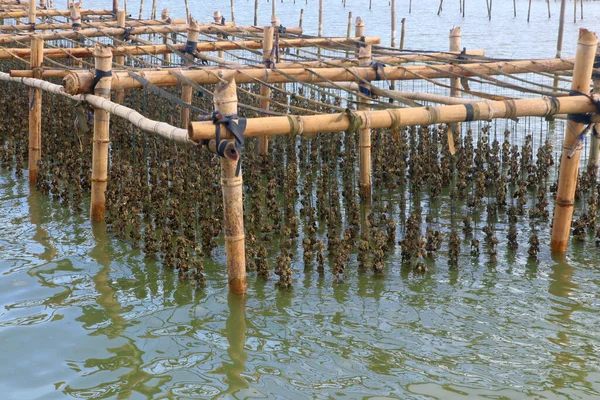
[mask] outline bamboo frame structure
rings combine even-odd
[[[30,100],[29,98],[29,156],[28,161],[29,179],[30,184],[35,184],[37,179],[38,163],[41,158],[42,141],[41,138],[42,133],[41,129],[42,111],[42,90],[38,88],[31,88],[29,91]],[[43,49],[44,41],[36,38],[31,41],[31,67],[35,76],[41,73],[40,69],[43,63]]]
[[[118,10],[116,14],[117,20],[120,26],[125,26],[126,15],[124,10]],[[115,58],[115,66],[121,68],[125,68],[125,56],[121,55],[117,55]],[[115,100],[118,103],[123,103],[125,91],[121,89],[122,90],[117,90]],[[118,35],[116,40],[123,40],[123,35]]]
[[[241,168],[236,176],[238,161],[222,157],[220,161],[221,173],[221,186],[223,195],[224,229],[229,291],[235,294],[246,294],[246,273],[243,201],[243,181]],[[224,116],[237,116],[237,97],[235,79],[218,83],[214,95],[215,109]],[[223,133],[228,134],[228,130],[223,125],[221,129]]]
[[[595,123],[594,130],[590,138],[590,148],[588,162],[588,166],[590,166],[598,168],[600,159],[600,137],[597,136],[600,135],[600,124]],[[592,75],[593,87],[594,93],[600,93],[600,74],[595,73]],[[596,50],[596,58],[600,58],[600,44]]]
[[[94,108],[94,115],[93,152],[92,165],[90,215],[92,222],[103,221],[105,212],[105,195],[108,178],[108,152],[110,139],[109,135],[110,113],[102,109]],[[110,72],[112,65],[112,53],[110,48],[96,44],[95,53],[95,65],[96,71]],[[102,77],[97,83],[94,90],[95,95],[110,99],[111,81],[108,77]]]
[[[455,52],[460,51],[461,47],[461,27],[454,27],[450,30],[449,39],[449,50]],[[450,125],[448,132],[448,142],[450,149],[451,154],[454,154],[455,151],[454,146],[454,137],[460,137],[461,131],[461,127],[460,123],[455,123]],[[459,78],[451,78],[450,83],[451,88],[450,93],[450,97],[461,97],[461,92],[460,88],[461,84]]]
[[[72,29],[72,24],[68,23],[43,23],[35,25],[35,31],[48,30],[68,30]],[[130,27],[144,27],[165,25],[165,21],[155,20],[130,20],[126,23]],[[107,20],[105,21],[98,21],[81,23],[87,28],[95,28],[100,29],[119,26],[116,20],[113,21]],[[31,31],[31,26],[27,24],[18,24],[16,25],[0,25],[0,31]],[[170,24],[175,26],[184,25],[187,23],[185,19],[172,19]],[[12,34],[3,34],[18,37],[20,36]],[[221,27],[225,29],[229,27]],[[68,34],[68,31],[63,32]],[[29,35],[26,32],[25,35]],[[1,34],[0,37],[4,37]],[[30,36],[24,36],[25,38]]]
[[[60,16],[67,17],[69,14],[69,10],[53,10],[55,9],[45,10],[37,9],[35,15],[37,17],[56,17]],[[5,19],[15,19],[24,18],[29,16],[29,10],[20,10],[18,11],[8,11],[0,12],[0,18]],[[82,16],[113,16],[112,10],[97,10],[90,9],[86,10],[81,10]]]
[[[574,209],[574,203],[581,153],[583,146],[582,136],[585,132],[584,124],[568,119],[562,150],[558,188],[556,196],[554,216],[552,228],[551,247],[553,251],[561,253],[566,252]],[[595,54],[598,44],[598,40],[596,34],[585,29],[581,28],[579,32],[579,36],[571,90],[582,93],[589,94]]]
[[[359,77],[364,80],[375,81],[379,73],[370,67],[356,67],[351,69],[345,68],[291,68],[284,71],[274,70],[267,70],[263,68],[248,68],[240,70],[226,70],[220,71],[208,68],[202,68],[178,71],[182,76],[199,84],[217,84],[221,79],[218,75],[222,72],[223,76],[235,78],[237,83],[252,83],[258,80],[269,83],[302,82],[315,83],[331,81],[335,82],[354,81]],[[513,74],[533,72],[551,72],[572,70],[574,59],[549,59],[543,60],[465,64],[456,64],[429,66],[385,67],[383,71],[388,80],[404,80],[450,78],[458,76],[467,77],[479,74],[495,75],[500,74]],[[77,94],[88,93],[93,81],[93,74],[86,71],[71,71],[64,77],[63,84],[68,94]],[[175,86],[178,78],[168,71],[158,70],[148,70],[138,73],[152,83],[159,86]],[[112,89],[122,88],[127,89],[139,88],[143,86],[125,72],[116,72],[113,76]]]

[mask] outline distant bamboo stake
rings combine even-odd
[[[405,32],[406,18],[402,18],[401,23],[401,36],[399,49],[402,50],[403,50],[405,41]]]
[[[319,3],[319,15],[318,36],[321,37],[323,36],[323,16],[324,0],[320,0]],[[273,0],[271,1],[275,1],[277,0]]]
[[[303,26],[303,21],[304,9],[301,9],[300,12],[299,23],[299,27],[302,28]]]
[[[189,24],[191,15],[190,14],[188,0],[184,0],[185,9],[186,15],[186,20]]]
[[[575,24],[576,22],[577,5],[577,0],[574,0],[573,5],[574,3],[574,9],[573,13],[574,11],[573,18],[574,16],[573,21]]]
[[[29,180],[30,184],[36,184],[38,168],[38,162],[41,158],[42,140],[41,142],[42,95],[42,90],[37,88],[31,88],[29,91],[30,95],[29,104],[29,156],[28,160]],[[37,78],[40,78],[42,63],[43,65],[43,50],[44,42],[36,38],[31,41],[31,53],[30,66]]]
[[[258,26],[258,17],[259,1],[257,0],[255,0],[254,7],[254,26]]]
[[[513,7],[514,13],[514,17],[518,16],[517,15],[516,0],[513,0]]]
[[[371,196],[371,128],[359,129],[359,190],[360,196],[368,202]],[[357,56],[360,66],[366,66],[372,63],[371,45],[358,46],[357,52]],[[360,103],[357,110],[369,111],[370,107],[368,105],[372,100],[360,92],[358,96]],[[365,33],[365,22],[358,16],[355,26],[355,37],[363,37]]]
[[[583,21],[583,0],[580,0],[580,16]]]
[[[412,11],[412,0],[409,0],[409,15]]]
[[[600,159],[600,138],[594,134],[590,137],[590,149],[588,162],[588,166],[598,167]],[[592,76],[593,80],[593,85],[594,93],[600,93],[600,74],[594,72]],[[600,123],[595,123],[595,132],[600,135]],[[600,57],[600,44],[596,49],[596,57]]]
[[[440,0],[440,3],[438,9],[437,15],[439,16],[441,14],[443,6],[443,0]]]
[[[391,47],[395,48],[396,46],[396,0],[391,0]],[[391,81],[391,90],[395,90],[396,86],[396,85],[395,81]]]
[[[551,247],[553,251],[564,253],[567,249],[574,208],[574,200],[583,141],[581,136],[584,130],[585,125],[568,119],[562,149],[558,187],[552,229]],[[585,94],[589,93],[594,61],[598,43],[598,39],[594,33],[584,29],[580,29],[571,89]]]
[[[153,0],[152,4],[151,15],[151,19],[156,19],[157,5],[157,0]]]
[[[220,161],[221,171],[221,185],[223,197],[223,220],[229,291],[235,294],[244,294],[246,290],[245,240],[243,202],[243,184],[242,171],[236,176],[238,161],[222,157]],[[234,79],[217,84],[214,94],[214,101],[215,109],[224,116],[232,116],[237,115],[237,103],[236,84]],[[221,130],[226,137],[229,132],[223,125]]]
[[[550,0],[546,0],[548,13],[548,17],[550,20],[551,16],[551,11],[550,4]]]
[[[530,16],[531,8],[532,0],[529,0],[528,11],[527,18],[527,22],[530,22]]]
[[[557,47],[556,58],[561,58],[562,54],[562,50],[564,31],[564,27],[566,15],[566,0],[561,0],[560,14],[559,21],[559,27],[557,43]],[[553,82],[553,86],[555,90],[558,88],[559,78],[558,80],[558,75],[555,75]]]
[[[274,35],[274,27],[265,27],[263,38],[263,62],[266,66],[273,62],[274,48],[273,49]],[[261,85],[260,90],[260,109],[268,112],[270,108],[270,103],[271,89],[266,85]],[[260,155],[264,156],[268,155],[269,142],[267,137],[260,137],[258,150]]]
[[[217,24],[221,24],[222,18],[222,16],[219,10],[218,10],[213,13],[213,19],[216,25]],[[219,49],[218,53],[218,57],[221,58],[223,58],[224,54],[223,49]],[[217,35],[217,37],[221,38],[221,35]]]
[[[110,113],[100,109],[94,109],[94,123],[91,189],[90,217],[92,221],[103,221],[105,213],[105,194],[108,178],[108,159]],[[112,53],[110,48],[99,45],[96,45],[95,54],[95,65],[96,71],[110,72],[112,63]],[[98,81],[94,90],[95,95],[110,99],[111,87],[111,81],[110,77],[103,77]]]
[[[169,16],[170,12],[168,8],[166,8],[162,10],[161,15],[161,19],[166,22],[169,18]],[[165,53],[163,56],[163,60],[165,65],[168,66],[171,64],[171,53]],[[169,36],[170,35],[167,34],[163,35],[163,44],[166,46],[169,42]]]
[[[491,8],[490,1],[492,0],[486,0],[486,3],[488,15],[488,19],[491,20]]]
[[[231,8],[231,22],[235,23],[235,0],[230,0]],[[272,0],[275,1],[277,0]]]
[[[139,17],[138,19],[142,20],[143,10],[144,0],[140,0]]]
[[[455,27],[450,30],[450,44],[449,49],[451,52],[460,51],[461,45],[461,31],[460,27]],[[448,137],[448,141],[450,148],[451,153],[454,154],[454,137],[460,138],[461,130],[461,123],[454,123],[449,125]],[[451,78],[451,88],[450,95],[453,97],[461,97],[461,93],[460,88],[461,84],[459,78]]]

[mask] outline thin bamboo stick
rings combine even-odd
[[[218,10],[213,13],[213,19],[216,24],[220,24],[221,23],[223,18],[219,10]],[[219,58],[223,58],[224,54],[223,49],[218,48],[218,56]],[[218,35],[218,37],[221,37],[221,35]]]
[[[235,23],[235,0],[230,0],[231,10],[231,22]]]
[[[359,130],[359,142],[358,146],[359,150],[359,193],[361,198],[369,202],[371,195],[371,129],[367,127]],[[372,50],[370,45],[360,45],[357,50],[357,56],[360,66],[366,66],[372,64]],[[355,37],[363,37],[365,33],[365,22],[358,16],[355,25]],[[371,101],[370,97],[359,93],[360,103],[358,107],[358,111],[369,111],[370,107],[368,105]]]
[[[550,0],[546,0],[547,5],[548,17],[550,20],[551,16],[551,11],[550,4]]]
[[[313,39],[280,39],[280,48],[301,47],[318,47],[336,48],[354,45],[359,38],[317,38]],[[248,40],[239,41],[199,42],[195,51],[202,52],[233,50],[262,49],[262,41]],[[172,47],[181,52],[185,50],[185,44],[178,44],[169,47],[165,45],[118,46],[112,50],[116,53],[122,53],[126,55],[134,55],[163,54],[172,52]],[[82,58],[92,56],[93,52],[92,48],[59,48],[55,49],[45,49],[44,54],[46,58],[68,58],[73,57]],[[0,59],[10,59],[15,56],[24,58],[29,57],[30,49],[26,48],[5,48],[0,50]],[[366,37],[365,39],[367,44],[379,44],[381,40],[377,37]]]
[[[402,18],[401,23],[401,36],[399,49],[402,50],[404,49],[405,37],[405,32],[406,18]]]
[[[451,78],[457,76],[467,77],[479,74],[496,75],[500,73],[507,74],[512,74],[536,72],[551,72],[573,70],[573,59],[551,59],[545,60],[464,64],[451,64],[431,66],[386,67],[382,69],[388,80],[410,80],[426,78],[436,79]],[[355,81],[357,76],[367,80],[377,80],[378,73],[371,67],[355,67],[350,70],[346,68],[312,68],[308,70],[304,68],[290,68],[283,71],[260,68],[250,68],[235,70],[222,70],[224,76],[234,76],[238,83],[252,83],[258,80],[271,83],[296,82]],[[93,74],[88,71],[70,71],[62,81],[68,94],[79,94],[89,92],[93,79]],[[216,75],[217,70],[210,68],[183,70],[179,71],[183,76],[199,84],[216,84],[221,79]],[[175,86],[178,78],[169,71],[159,70],[147,70],[138,73],[152,83],[161,86]],[[113,77],[113,88],[138,88],[142,86],[138,81],[129,76],[128,72],[114,72]]]
[[[257,26],[258,24],[258,14],[259,4],[258,0],[255,0],[254,7],[254,26]]]
[[[188,43],[197,43],[199,35],[198,25],[196,21],[190,16],[190,22],[188,27],[187,40]],[[191,104],[192,98],[192,87],[187,84],[182,84],[181,91],[181,98],[183,102],[187,104]],[[190,119],[190,109],[186,107],[182,107],[180,111],[180,126],[184,128],[188,126]],[[185,54],[185,65],[192,65],[194,62],[194,57],[190,54]]]
[[[229,291],[236,294],[245,294],[246,288],[245,243],[243,216],[243,197],[242,188],[243,184],[242,171],[236,176],[238,161],[222,157],[220,161],[221,169],[221,184],[223,196],[224,230]],[[232,116],[237,115],[237,97],[235,79],[218,83],[214,93],[214,101],[215,109],[224,116]],[[221,131],[226,135],[231,134],[223,125]]]
[[[161,15],[161,19],[166,22],[169,18],[170,13],[168,8],[166,8],[162,10]],[[171,53],[165,53],[163,56],[163,60],[165,65],[168,66],[171,64]],[[163,45],[166,45],[165,46],[169,44],[169,35],[164,35],[163,38]]]
[[[573,15],[573,22],[576,23],[577,4],[577,0],[574,0],[573,2],[574,6]]]
[[[69,10],[44,10],[36,9],[36,17],[55,17],[60,16],[69,17]],[[29,10],[20,10],[18,11],[8,11],[0,12],[0,18],[7,19],[15,19],[24,18],[29,16]],[[112,10],[93,10],[89,9],[87,10],[81,10],[81,14],[84,16],[112,16]]]
[[[324,0],[320,0],[319,3],[319,9],[318,36],[321,37],[323,36],[323,16]],[[272,0],[274,1],[276,0]]]
[[[119,26],[125,26],[126,16],[124,10],[118,10],[116,15]],[[122,55],[115,55],[115,66],[118,68],[124,68],[125,64],[125,57]],[[125,91],[122,89],[116,91],[115,101],[120,104],[123,103]],[[116,42],[123,40],[124,35],[120,35],[115,37],[118,39],[114,41],[114,46],[117,46],[119,44]]]
[[[552,229],[551,249],[556,252],[566,252],[574,208],[574,200],[581,154],[581,150],[583,146],[582,135],[585,129],[583,124],[568,120],[563,145],[557,194]],[[595,55],[598,43],[598,39],[594,33],[584,29],[580,29],[571,89],[583,93],[589,93]]]
[[[274,51],[273,53],[274,31],[274,27],[265,27],[263,39],[263,62],[267,68],[273,61]],[[260,94],[261,95],[260,102],[260,109],[267,111],[270,109],[270,101],[271,89],[266,85],[261,85]],[[259,155],[264,156],[268,155],[268,149],[269,145],[267,137],[260,137],[258,147]]]
[[[590,139],[590,149],[588,162],[588,166],[594,166],[598,168],[600,159],[600,137],[597,135],[600,135],[600,124],[596,122],[593,133]],[[593,73],[592,77],[594,93],[600,93],[600,74],[596,73]],[[596,50],[596,57],[600,59],[600,44]]]
[[[557,44],[556,58],[561,58],[562,54],[562,50],[564,31],[564,27],[566,15],[566,0],[561,0],[560,14],[559,21],[559,26]],[[559,79],[557,74],[553,81],[553,86],[556,90],[558,87]]]
[[[38,162],[41,158],[41,142],[42,94],[42,89],[30,88],[29,111],[29,156],[28,160],[29,180],[30,184],[36,184],[38,166]],[[36,76],[40,74],[43,61],[43,51],[44,41],[37,39],[31,40],[31,55],[30,66]]]
[[[450,51],[460,51],[461,45],[461,31],[460,27],[455,27],[450,30],[449,40],[450,38],[450,43],[449,47]],[[460,138],[461,134],[461,123],[454,123],[449,125],[448,132],[448,141],[450,148],[450,152],[454,155],[454,137]],[[450,86],[451,86],[450,96],[455,97],[461,97],[460,85],[461,85],[459,78],[451,78]]]
[[[55,23],[51,24],[43,23],[35,26],[36,31],[47,30],[68,30],[62,33],[67,34],[72,28],[72,23]],[[149,20],[144,20],[140,21],[134,20],[130,20],[126,24],[131,27],[137,27],[144,26],[142,27],[160,26],[165,24],[165,21]],[[85,22],[83,25],[87,28],[98,28],[117,27],[117,21],[102,21],[100,22]],[[0,25],[0,31],[8,32],[21,31],[28,31],[31,27],[27,24],[23,24],[19,25]],[[171,19],[171,25],[186,25],[187,23],[185,19]],[[4,38],[6,34],[0,35],[0,36]],[[17,36],[18,35],[13,35],[16,41]]]
[[[28,15],[28,21],[30,25],[31,23],[31,29],[34,29],[34,26],[36,22],[36,0],[29,0]]]
[[[101,109],[94,109],[94,122],[93,155],[92,164],[90,217],[93,222],[104,220],[105,208],[105,194],[108,178],[108,161],[109,133],[110,113]],[[96,44],[95,53],[95,65],[96,71],[102,71],[107,72],[111,71],[112,61],[112,53],[110,48]],[[95,95],[110,99],[111,81],[110,77],[103,77],[98,82],[94,90]]]
[[[391,0],[391,47],[394,48],[396,47],[396,0]],[[395,90],[395,86],[396,84],[394,80],[391,84],[391,90]]]
[[[140,0],[139,16],[138,19],[142,19],[143,12],[144,0]]]
[[[532,0],[529,0],[528,11],[527,18],[527,22],[530,22],[530,16],[531,10]]]

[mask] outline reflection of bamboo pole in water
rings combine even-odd
[[[226,322],[226,335],[229,346],[227,352],[231,360],[231,364],[223,363],[222,370],[225,373],[228,386],[227,390],[219,394],[219,398],[226,394],[234,394],[239,392],[240,390],[248,388],[248,383],[241,375],[246,369],[245,364],[247,356],[244,350],[246,333],[246,329],[245,296],[228,293],[228,299],[229,315]]]
[[[547,320],[562,327],[571,322],[571,313],[581,310],[583,306],[575,300],[571,300],[571,292],[579,287],[572,279],[576,269],[569,265],[564,254],[557,254],[553,253],[552,257],[556,264],[552,267],[552,271],[549,276],[550,281],[548,289],[549,294],[557,298],[567,299],[569,301],[560,301],[550,298],[557,306],[550,309],[557,313],[548,315]],[[583,360],[573,356],[566,348],[564,352],[558,352],[554,354],[559,364],[567,364],[576,361],[583,365]],[[562,345],[569,343],[569,339],[568,332],[564,330],[557,332],[557,339],[547,338],[550,342]]]
[[[44,252],[38,255],[39,259],[45,261],[51,261],[56,257],[57,250],[48,239],[49,237],[48,233],[42,226],[42,220],[43,212],[40,205],[40,198],[41,194],[32,188],[27,199],[29,207],[29,214],[31,219],[31,223],[36,226],[35,232],[32,238],[34,240],[43,246],[45,250]]]
[[[105,332],[111,338],[121,336],[125,328],[126,321],[121,314],[123,306],[116,300],[114,289],[108,284],[109,280],[110,266],[111,258],[106,248],[108,241],[105,224],[92,224],[92,232],[96,241],[96,246],[90,251],[89,256],[96,260],[102,267],[98,273],[93,277],[94,286],[99,295],[96,301],[100,307],[104,309],[110,318],[111,322],[111,328]]]

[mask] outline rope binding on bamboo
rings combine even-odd
[[[220,157],[232,160],[237,160],[235,175],[238,178],[241,168],[241,153],[244,142],[244,133],[247,123],[246,118],[237,117],[238,114],[224,115],[217,111],[214,111],[212,115],[212,121],[215,126],[216,152]],[[234,135],[234,140],[221,140],[221,125],[223,125]],[[204,144],[208,146],[208,141],[204,141]]]

